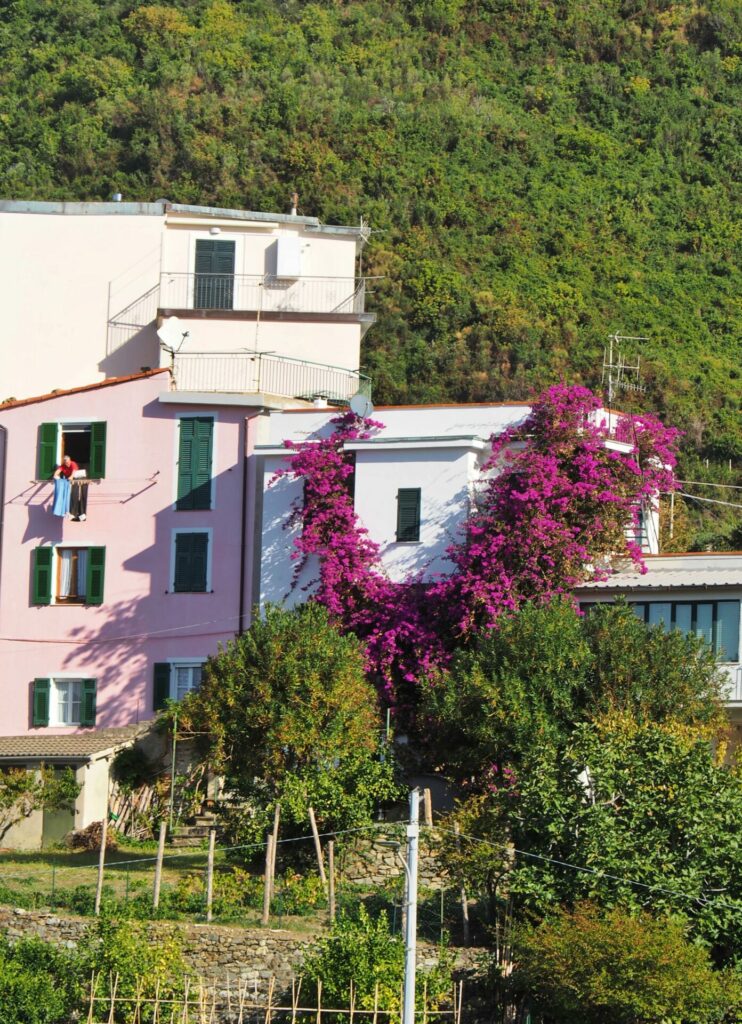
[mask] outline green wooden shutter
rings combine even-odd
[[[187,417],[180,420],[179,454],[178,467],[178,494],[176,506],[178,510],[209,510],[211,506],[211,492],[213,433],[214,421],[212,417]]]
[[[36,548],[33,553],[33,604],[38,605],[47,605],[51,604],[52,587],[53,548],[48,546]]]
[[[208,536],[204,531],[197,533],[180,533],[176,535],[174,581],[174,592],[205,592],[207,582]]]
[[[90,605],[99,605],[103,603],[104,578],[105,574],[105,547],[89,547],[87,551],[86,582],[85,602]]]
[[[80,725],[85,726],[94,726],[96,719],[96,679],[82,679],[83,686],[81,708],[81,716]]]
[[[58,464],[57,459],[59,432],[59,423],[42,423],[39,427],[38,468],[38,479],[47,479],[52,476]]]
[[[90,447],[90,453],[89,476],[94,479],[102,479],[105,475],[106,451],[106,442],[107,424],[104,422],[94,422],[91,424]]]
[[[158,711],[164,708],[166,703],[170,696],[170,679],[171,671],[169,663],[155,663],[153,667],[154,673],[153,704],[153,710]]]
[[[36,678],[33,684],[33,694],[32,723],[34,727],[41,727],[48,726],[49,722],[49,715],[51,680],[48,678]]]
[[[233,309],[234,274],[235,266],[235,242],[226,240],[199,239],[196,243],[195,272],[195,287],[194,304],[196,308]]]
[[[397,528],[396,540],[402,542],[420,541],[420,523],[421,489],[417,488],[398,489]]]

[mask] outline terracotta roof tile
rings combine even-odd
[[[83,759],[105,750],[128,744],[140,735],[148,731],[152,723],[145,722],[118,728],[104,729],[72,734],[46,735],[0,736],[0,760],[31,760],[47,758],[62,758]]]
[[[0,413],[10,409],[51,400],[69,395],[87,392],[133,381],[145,379],[163,373],[169,373],[169,368],[157,368],[125,376],[109,378],[90,384],[67,389],[60,389],[43,395],[17,400],[10,400],[0,403]]]

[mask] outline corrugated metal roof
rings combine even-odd
[[[585,584],[578,589],[597,590],[674,589],[724,587],[736,586],[742,588],[742,566],[737,569],[715,569],[705,566],[698,569],[654,570],[650,568],[647,573],[631,572],[616,573],[604,581]]]
[[[0,759],[13,760],[56,758],[85,759],[97,753],[132,742],[135,738],[149,730],[152,722],[146,722],[124,727],[98,730],[75,734],[45,735],[0,736]]]

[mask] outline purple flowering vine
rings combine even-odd
[[[558,385],[538,397],[525,421],[491,438],[491,453],[482,468],[483,484],[459,538],[447,550],[454,571],[424,583],[418,576],[399,583],[391,581],[382,568],[379,547],[356,516],[350,483],[355,468],[344,448],[348,441],[367,438],[384,425],[346,412],[332,420],[333,434],[317,441],[287,444],[287,463],[275,475],[304,479],[304,501],[291,513],[302,529],[295,541],[295,582],[309,555],[318,558],[319,576],[311,598],[323,604],[340,628],[354,633],[365,642],[369,671],[377,677],[387,703],[406,703],[412,685],[446,664],[454,648],[530,601],[546,602],[590,579],[605,578],[616,560],[628,559],[643,569],[641,550],[628,536],[627,525],[637,523],[641,504],[672,488],[678,432],[651,416],[621,416],[611,425],[600,416],[600,400],[586,388]]]

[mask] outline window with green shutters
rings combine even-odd
[[[212,458],[214,421],[213,417],[181,417],[180,424],[178,470],[178,489],[176,506],[178,510],[210,510],[212,502]]]
[[[70,679],[66,678],[36,678],[33,683],[32,702],[32,723],[33,727],[58,726],[77,726],[91,727],[95,725],[97,708],[97,683],[95,679],[85,678]]]
[[[104,479],[106,470],[106,448],[107,422],[97,421],[85,423],[65,423],[53,422],[39,424],[38,440],[37,479],[48,479],[52,477],[63,456],[68,455],[80,468],[85,470],[87,477],[93,479]]]
[[[47,678],[38,678],[34,680],[32,699],[32,725],[35,727],[43,727],[49,725],[50,703],[51,679]]]
[[[39,425],[39,435],[37,469],[37,479],[49,479],[53,474],[58,464],[59,435],[60,425],[55,423],[43,423]]]
[[[90,547],[82,548],[41,546],[33,551],[32,590],[32,600],[35,605],[48,605],[53,602],[98,605],[103,603],[105,568],[105,547]]]
[[[201,593],[207,591],[208,579],[209,535],[207,531],[188,532],[178,531],[175,535],[174,566],[173,577],[173,591],[177,593]]]
[[[52,596],[52,580],[54,548],[47,546],[36,548],[33,553],[33,584],[32,589],[33,601],[34,605],[50,605]]]
[[[166,662],[162,663],[155,663],[153,667],[153,710],[156,711],[162,710],[170,696],[170,682],[171,672],[170,663]]]
[[[235,242],[226,240],[200,239],[196,241],[194,304],[195,308],[214,309],[232,309],[234,294]]]
[[[397,525],[396,538],[398,542],[416,542],[420,540],[421,505],[421,488],[404,488],[397,491]]]

